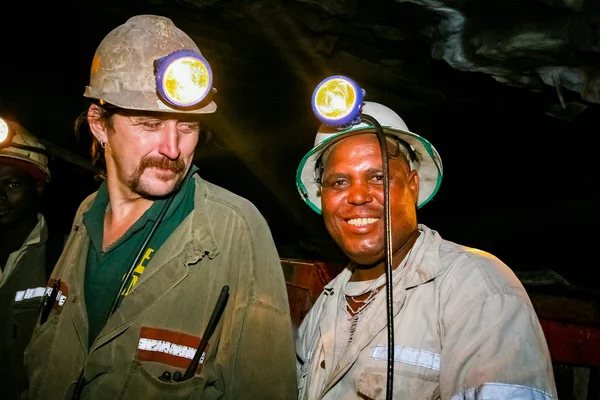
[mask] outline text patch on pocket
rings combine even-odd
[[[141,327],[136,355],[136,359],[143,361],[149,361],[158,362],[180,368],[185,369],[189,366],[195,354],[200,341],[199,337],[194,336],[179,332],[162,329],[147,327]],[[203,363],[205,354],[200,359],[199,368]],[[200,372],[200,367],[196,372]]]

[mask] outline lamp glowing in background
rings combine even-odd
[[[12,138],[12,134],[8,125],[7,122],[0,118],[0,149],[6,147],[11,144]]]

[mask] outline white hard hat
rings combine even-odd
[[[431,200],[439,189],[443,174],[443,168],[441,158],[433,145],[424,138],[410,131],[400,116],[389,108],[381,104],[365,101],[361,113],[371,116],[377,120],[386,134],[390,134],[399,138],[411,146],[417,157],[417,161],[411,160],[411,167],[418,172],[420,180],[419,193],[417,207],[421,207]],[[373,131],[374,127],[366,122],[361,122],[345,130],[341,131],[325,124],[321,125],[315,139],[314,146],[302,159],[296,173],[296,186],[303,200],[315,211],[320,214],[321,208],[320,186],[315,175],[316,164],[323,152],[333,144],[352,135]]]

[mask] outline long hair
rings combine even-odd
[[[104,155],[104,149],[96,138],[90,131],[87,117],[89,108],[92,104],[96,104],[100,112],[100,120],[107,130],[113,130],[112,116],[118,112],[119,112],[120,108],[107,103],[101,102],[95,99],[85,99],[86,106],[84,111],[79,114],[74,123],[74,130],[77,138],[81,137],[83,130],[87,130],[87,132],[90,136],[92,141],[90,152],[92,166],[94,170],[94,178],[98,181],[103,181],[107,177],[106,168],[106,163]]]

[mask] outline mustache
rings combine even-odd
[[[185,169],[185,165],[183,160],[179,159],[175,160],[171,160],[167,158],[143,158],[140,163],[139,170],[141,171],[147,168],[153,167],[158,168],[171,170],[177,173],[183,172]]]

